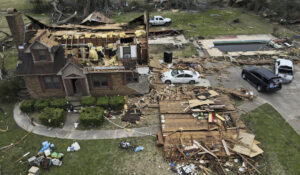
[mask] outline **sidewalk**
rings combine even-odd
[[[18,126],[29,132],[31,131],[35,134],[51,137],[65,139],[87,140],[100,139],[112,139],[132,137],[141,137],[151,135],[156,135],[159,131],[160,130],[159,125],[154,125],[147,127],[135,128],[131,128],[129,132],[124,129],[108,130],[75,130],[71,127],[55,128],[48,128],[45,126],[38,124],[34,123],[36,124],[36,126],[32,126],[26,115],[27,114],[22,113],[20,109],[19,108],[19,103],[18,103],[16,104],[15,104],[13,112],[14,116],[14,120],[15,120]],[[71,115],[73,114],[69,114],[67,115]],[[73,115],[77,115],[79,114],[75,114]],[[73,117],[77,117],[79,116],[75,116]]]

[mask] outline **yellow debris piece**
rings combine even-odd
[[[133,130],[129,129],[126,129],[127,132],[131,132]]]
[[[95,34],[96,38],[107,38],[107,34],[102,34],[99,33]]]
[[[144,26],[143,25],[139,25],[138,27],[137,25],[137,29],[142,30],[144,29]]]
[[[91,37],[91,33],[85,33],[85,38],[90,38]]]
[[[94,35],[97,37],[95,38],[102,38],[102,36],[103,35],[99,34]]]
[[[220,120],[225,121],[225,119],[223,117],[216,113],[216,115],[215,116],[220,119]]]
[[[93,43],[88,43],[88,47],[90,48],[93,47]]]
[[[65,40],[68,39],[68,35],[63,35],[63,39]]]
[[[98,55],[96,50],[94,49],[96,48],[91,48],[89,51],[89,57],[93,59],[93,61],[98,61]]]
[[[118,35],[122,38],[125,38],[126,36],[125,32],[123,32]]]
[[[102,38],[107,38],[107,34],[102,34]]]
[[[110,59],[104,59],[104,66],[117,66],[118,65],[117,58],[118,57],[114,56]]]
[[[100,51],[102,52],[103,47],[101,46],[97,46],[96,48],[97,52],[101,52]]]
[[[108,48],[111,49],[112,49],[114,45],[112,44],[114,43],[110,43],[109,45],[108,43]]]
[[[79,39],[80,35],[77,34],[75,35],[74,36],[75,39]]]
[[[107,32],[107,36],[110,38],[114,37],[113,36],[113,32],[109,32],[108,34]]]
[[[146,31],[144,30],[137,30],[136,29],[135,34],[137,37],[145,36],[146,35]]]

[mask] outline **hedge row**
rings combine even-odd
[[[104,117],[104,109],[103,109],[99,107],[91,108],[93,107],[85,107],[81,109],[79,119],[80,123],[86,127],[90,127],[90,126],[94,127],[99,126],[103,123]]]
[[[106,96],[102,97],[98,97],[97,99],[97,101],[95,97],[86,97],[82,99],[81,103],[82,105],[87,107],[91,106],[95,106],[95,105],[102,108],[110,108],[114,110],[119,110],[123,109],[124,103],[125,103],[124,98],[124,96]]]
[[[23,100],[20,105],[20,107],[21,111],[25,113],[29,113],[35,111],[39,111],[39,112],[43,111],[46,107],[58,108],[66,110],[67,108],[67,100],[63,98],[59,98],[57,99],[52,99],[54,100],[48,99],[40,99],[36,100],[36,101],[32,99],[28,100]]]
[[[65,119],[65,114],[64,116],[65,111],[63,109],[57,108],[53,108],[47,107],[45,108],[44,108],[42,112],[39,116],[39,119],[43,125],[54,127],[58,127],[62,125],[64,123]]]

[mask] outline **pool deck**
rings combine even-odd
[[[265,55],[280,55],[282,52],[278,50],[258,51],[235,52],[232,52],[224,53],[218,49],[214,47],[214,42],[220,42],[241,41],[245,41],[250,40],[248,41],[259,40],[263,40],[267,41],[272,40],[277,38],[275,37],[270,34],[260,34],[256,35],[231,35],[227,37],[225,36],[220,36],[213,39],[200,40],[197,42],[201,44],[203,49],[207,51],[208,54],[212,57],[223,57],[227,56],[231,57],[246,56]]]

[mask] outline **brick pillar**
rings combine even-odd
[[[9,8],[7,11],[6,19],[13,37],[15,43],[17,47],[17,49],[19,45],[23,45],[24,39],[24,22],[21,13],[17,11],[17,10],[13,8]]]

